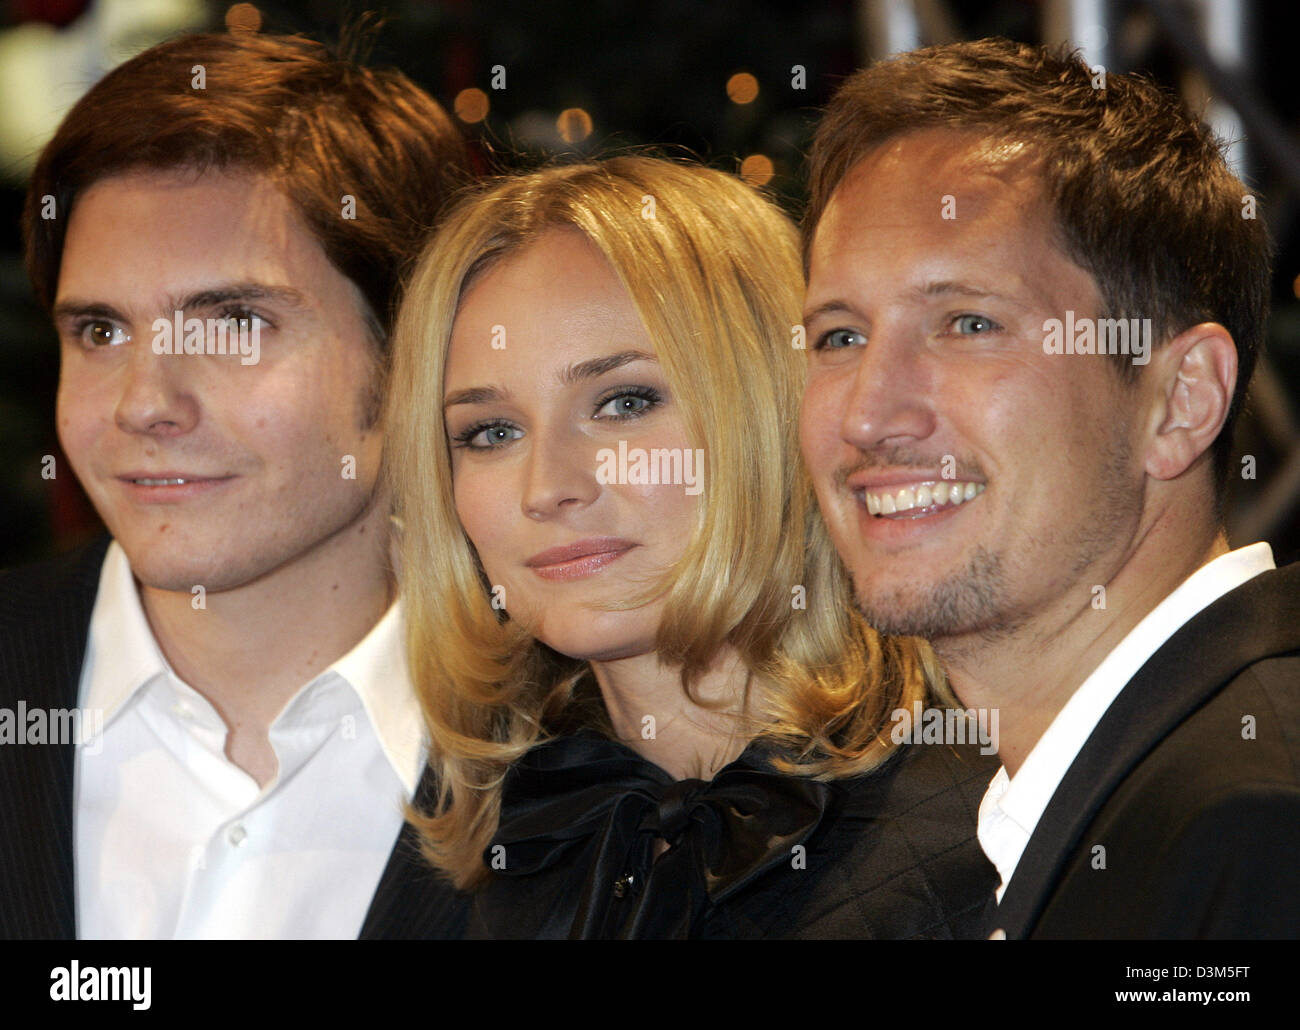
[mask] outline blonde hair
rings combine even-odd
[[[460,886],[473,886],[488,874],[481,857],[498,826],[502,780],[511,764],[544,738],[586,726],[613,734],[588,665],[556,653],[492,607],[488,582],[455,513],[449,446],[441,413],[447,352],[460,299],[473,279],[554,229],[577,229],[604,255],[625,286],[652,341],[692,446],[706,449],[709,477],[694,536],[660,588],[665,601],[657,641],[661,660],[679,668],[686,693],[728,644],[749,672],[758,732],[782,745],[786,771],[825,779],[869,772],[890,756],[889,714],[926,697],[928,682],[950,699],[929,646],[911,638],[880,638],[852,606],[849,583],[818,514],[799,452],[797,421],[806,363],[798,347],[802,278],[796,230],[779,209],[737,178],[699,166],[646,157],[616,157],[603,162],[554,168],[491,183],[456,207],[424,251],[411,277],[398,319],[386,411],[388,471],[403,522],[401,567],[411,675],[427,722],[439,792],[431,812],[412,812],[428,857]]]

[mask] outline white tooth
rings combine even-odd
[[[934,502],[931,486],[923,485],[916,489],[916,506],[922,508],[931,506]]]
[[[936,483],[932,491],[934,503],[941,505],[947,504],[949,499],[949,484],[946,482]]]
[[[879,515],[881,510],[881,504],[878,496],[869,492],[865,494],[867,507],[870,515]]]
[[[882,495],[881,500],[881,514],[892,514],[896,512],[895,500],[893,496],[887,493]]]
[[[972,500],[977,494],[976,484],[972,482],[965,483],[964,494],[964,500]]]
[[[901,512],[910,510],[917,505],[914,491],[910,488],[903,488],[898,491],[896,498],[896,511]]]
[[[950,486],[950,493],[949,500],[951,504],[956,505],[960,504],[964,500],[963,487],[961,483],[952,483]]]

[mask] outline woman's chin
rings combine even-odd
[[[589,632],[566,633],[546,632],[538,635],[539,641],[555,651],[576,660],[595,662],[610,662],[642,656],[653,652],[655,648],[653,636],[646,638],[634,638],[624,635],[604,634]]]

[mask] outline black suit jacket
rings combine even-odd
[[[1003,928],[1009,938],[1300,938],[1300,568],[1299,564],[1256,576],[1196,615],[1148,660],[1111,705],[1062,780],[1035,829],[989,927]]]
[[[73,852],[73,780],[75,749],[73,745],[1,744],[0,749],[0,938],[74,938],[76,933]],[[101,568],[109,540],[105,538],[90,547],[45,564],[0,574],[0,707],[16,711],[21,700],[29,708],[71,708],[77,705],[79,680]],[[415,834],[410,824],[404,824],[362,927],[362,938],[420,938],[462,935],[467,909],[464,898],[441,882],[420,858]],[[432,788],[427,775],[420,794]]]

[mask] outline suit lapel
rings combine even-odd
[[[377,889],[359,936],[364,939],[458,939],[463,935],[468,911],[468,897],[451,887],[421,855],[417,831],[409,821],[404,823]],[[432,771],[426,768],[417,792],[416,807],[427,811],[434,797],[435,785]]]
[[[1123,780],[1170,732],[1247,666],[1263,658],[1300,648],[1300,564],[1279,570],[1262,573],[1207,607],[1181,628],[1143,666],[1113,702],[1070,767],[1035,828],[992,921],[1012,939],[1029,935],[1058,881],[1061,870],[1099,810]]]
[[[73,855],[73,786],[76,746],[70,744],[19,744],[0,746],[0,876],[6,900],[0,904],[0,938],[75,938],[75,889]],[[5,706],[18,710],[75,708],[89,625],[108,537],[81,551],[44,565],[8,573],[0,581],[0,678]]]

